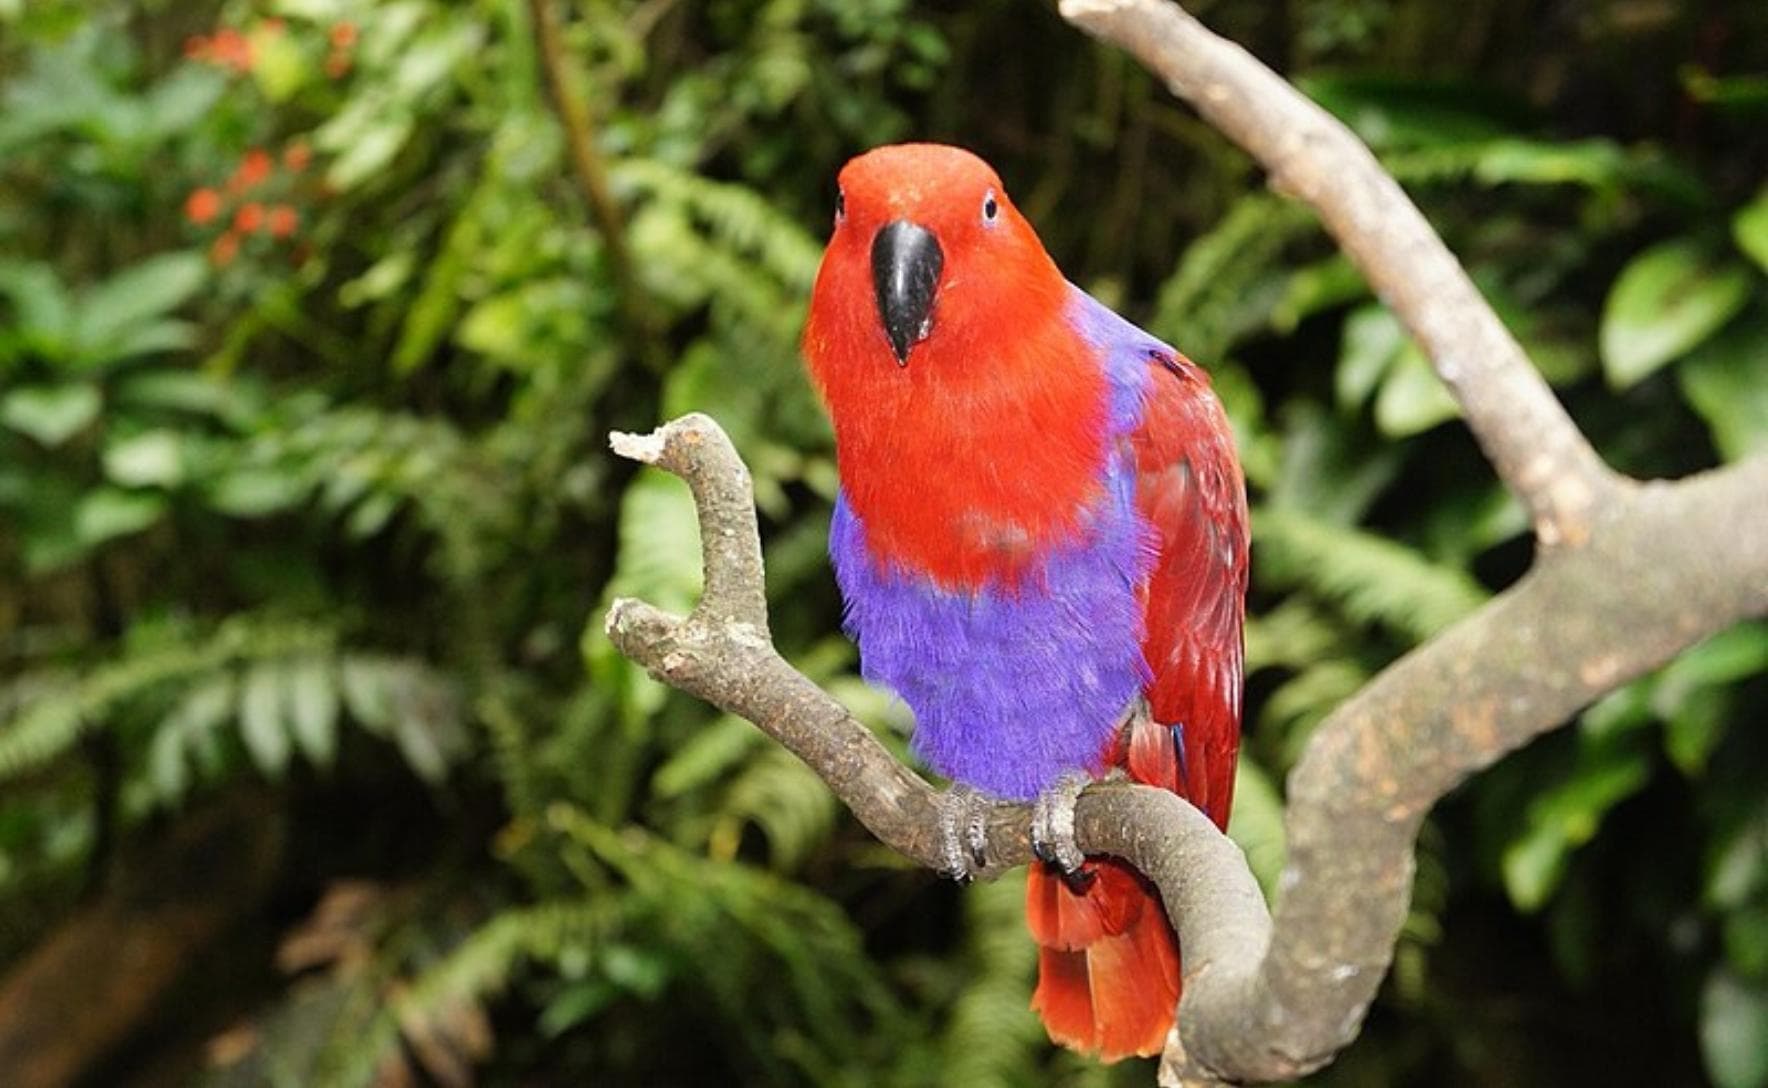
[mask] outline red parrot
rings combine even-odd
[[[959,148],[913,143],[879,148],[851,160],[840,173],[834,228],[814,286],[802,350],[834,424],[841,487],[829,534],[831,555],[865,678],[896,692],[916,714],[915,754],[952,781],[942,829],[948,870],[962,880],[981,857],[981,813],[989,798],[1035,802],[1033,839],[1041,858],[1030,874],[1026,909],[1041,965],[1033,1003],[1056,1042],[1110,1059],[1160,1052],[1180,991],[1179,947],[1154,888],[1122,861],[1082,858],[1073,841],[1073,803],[1084,783],[1113,772],[1181,794],[1225,827],[1232,795],[1241,714],[1243,609],[1248,567],[1245,488],[1227,420],[1202,369],[1066,281],[987,163]]]

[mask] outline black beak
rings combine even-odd
[[[935,236],[923,227],[906,220],[896,220],[880,229],[873,241],[871,255],[876,300],[880,317],[899,365],[906,366],[911,348],[930,334],[933,322],[932,310],[935,292],[943,262],[943,253]]]

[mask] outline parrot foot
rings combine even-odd
[[[1072,770],[1066,772],[1038,796],[1035,803],[1030,837],[1033,852],[1041,860],[1059,871],[1071,890],[1081,894],[1090,887],[1095,875],[1081,868],[1085,858],[1076,841],[1076,807],[1081,792],[1094,781],[1086,772]]]
[[[991,802],[983,794],[961,783],[955,783],[939,796],[939,829],[945,874],[961,884],[971,882],[976,870],[986,865],[986,818]]]

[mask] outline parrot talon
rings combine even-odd
[[[987,814],[990,804],[986,797],[969,786],[956,782],[939,797],[939,827],[945,874],[960,884],[969,883],[977,870],[986,867]]]
[[[1090,890],[1097,879],[1097,873],[1093,870],[1082,867],[1069,872],[1062,872],[1061,877],[1068,890],[1077,895],[1084,895]]]
[[[1075,821],[1076,807],[1080,794],[1094,780],[1084,772],[1071,770],[1064,773],[1048,788],[1039,794],[1034,806],[1031,834],[1032,848],[1037,857],[1063,874],[1072,889],[1083,892],[1091,883],[1092,873],[1081,874],[1085,858],[1076,841]],[[1076,880],[1084,880],[1080,887],[1075,887]]]

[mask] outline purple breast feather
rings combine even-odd
[[[1003,799],[1032,800],[1068,769],[1099,771],[1121,713],[1150,679],[1142,654],[1143,618],[1138,592],[1153,565],[1153,533],[1135,508],[1133,470],[1123,443],[1113,441],[1101,470],[1104,493],[1075,537],[1041,555],[1016,590],[992,584],[968,591],[943,589],[918,572],[881,564],[868,547],[865,526],[843,497],[837,498],[829,549],[845,602],[845,627],[860,647],[862,676],[900,696],[917,717],[912,748],[934,771]],[[1072,320],[1108,370],[1111,438],[1126,436],[1138,423],[1149,377],[1147,351],[1164,346],[1076,289]]]

